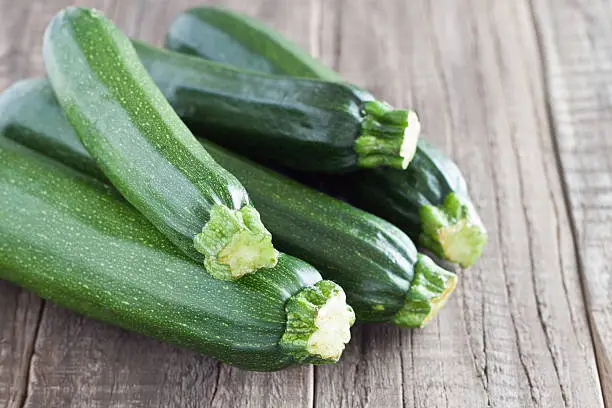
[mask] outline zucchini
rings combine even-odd
[[[322,280],[315,269],[302,261],[283,254],[274,268],[231,282],[217,280],[206,273],[202,266],[186,257],[138,212],[104,184],[28,149],[0,135],[0,277],[31,290],[60,305],[94,318],[168,342],[192,349],[245,369],[262,371],[277,370],[295,363],[326,363],[336,361],[350,337],[349,328],[355,318],[341,288],[332,282]]]
[[[344,82],[341,76],[333,70],[313,59],[307,51],[293,43],[281,34],[257,20],[240,13],[218,7],[211,6],[193,8],[176,16],[166,36],[166,47],[184,54],[188,54],[232,65],[242,69],[258,71],[278,75],[290,75],[295,77],[318,78],[338,82]]]
[[[270,234],[261,222],[257,210],[251,205],[246,191],[236,178],[216,163],[197,141],[172,109],[139,62],[130,40],[97,11],[73,7],[59,12],[50,23],[45,33],[43,51],[45,64],[52,86],[65,113],[86,148],[96,159],[105,174],[121,194],[186,254],[205,264],[208,272],[220,279],[236,279],[263,267],[272,267],[277,261],[278,253],[273,247]]]
[[[251,197],[261,213],[262,219],[274,236],[275,244],[282,250],[297,256],[318,268],[325,278],[332,279],[344,288],[349,303],[354,309],[359,320],[365,322],[390,321],[404,327],[421,327],[434,316],[455,287],[456,275],[437,266],[427,256],[418,254],[410,239],[397,228],[385,221],[256,164],[240,158],[206,140],[200,142],[217,162],[234,174],[251,193]],[[79,143],[78,137],[69,125],[56,101],[48,81],[44,79],[32,79],[16,83],[0,96],[0,131],[10,138],[78,170],[85,171],[104,181],[104,174],[97,169],[95,161]],[[38,119],[33,121],[32,111]]]
[[[483,251],[487,240],[487,233],[471,202],[463,175],[452,160],[420,138],[413,159],[405,171],[383,168],[361,171],[338,178],[331,185],[332,190],[345,197],[355,205],[370,211],[394,223],[405,231],[416,241],[442,258],[466,266],[473,264]],[[232,64],[243,69],[257,70],[270,74],[279,74],[335,81],[342,81],[340,76],[276,31],[245,15],[215,7],[199,7],[187,10],[176,18],[169,29],[166,44],[170,49],[216,61]],[[269,160],[271,156],[285,157],[280,142],[276,149],[260,156],[256,150],[247,152],[249,157]],[[230,138],[226,140],[217,140],[220,144],[238,149]],[[310,156],[311,160],[316,163],[315,156]],[[290,167],[293,163],[281,162]]]
[[[362,168],[374,168],[382,166],[405,169],[413,156],[420,129],[418,118],[411,110],[396,110],[384,102],[375,100],[371,94],[352,85],[314,80],[275,76],[237,69],[233,67],[157,48],[134,40],[134,46],[144,66],[177,113],[187,124],[211,140],[229,143],[240,153],[253,151],[264,158],[281,147],[282,155],[273,154],[269,156],[282,164],[292,166],[300,170],[342,173]]]

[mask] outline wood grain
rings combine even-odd
[[[27,387],[29,380],[29,368],[33,353],[33,347],[37,332],[43,302],[34,295],[0,281],[0,407],[19,407],[25,399]]]
[[[556,139],[556,148],[564,175],[566,193],[571,205],[571,212],[577,236],[577,251],[580,255],[580,263],[605,399],[607,406],[612,406],[612,269],[612,253],[609,248],[612,228],[612,130],[612,29],[610,25],[612,10],[610,3],[605,1],[562,0],[558,1],[532,0],[534,17],[544,58],[545,76],[548,92],[550,113]]]
[[[475,267],[461,273],[461,285],[437,320],[424,330],[408,331],[385,325],[357,326],[352,341],[339,365],[296,368],[273,374],[243,372],[207,358],[75,315],[5,283],[0,283],[0,406],[149,407],[423,407],[603,407],[602,385],[607,404],[612,406],[612,324],[609,255],[605,243],[610,234],[612,183],[608,136],[612,122],[609,72],[612,68],[612,29],[608,28],[612,10],[603,0],[517,0],[513,1],[463,0],[223,0],[213,1],[89,0],[76,3],[101,9],[130,35],[159,44],[172,17],[189,6],[204,3],[222,4],[260,18],[298,42],[354,82],[396,105],[413,106],[419,111],[428,137],[454,158],[463,169],[490,235],[489,248]],[[65,0],[19,2],[0,0],[0,90],[19,78],[43,74],[41,47],[43,29],[55,12],[73,1]]]
[[[482,261],[465,273],[459,294],[441,314],[438,323],[421,332],[402,332],[404,371],[404,402],[409,406],[475,406],[602,407],[601,395],[566,210],[549,131],[537,43],[526,2],[455,1],[412,1],[408,9],[402,1],[379,2],[372,0],[343,6],[339,68],[344,75],[397,105],[413,105],[421,113],[427,136],[455,157],[465,172],[478,206],[490,231],[491,240]]]

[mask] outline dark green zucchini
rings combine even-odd
[[[315,80],[275,76],[237,69],[233,67],[161,49],[136,41],[134,46],[142,62],[155,82],[178,114],[187,124],[213,141],[230,141],[238,152],[254,151],[263,157],[280,149],[283,155],[273,154],[275,160],[302,170],[341,173],[363,168],[372,168],[383,166],[405,169],[413,155],[420,130],[419,120],[413,111],[393,109],[384,102],[374,100],[371,94],[351,85]]]
[[[96,159],[105,174],[122,195],[183,251],[194,259],[204,262],[209,273],[220,279],[235,279],[264,267],[274,266],[279,253],[272,246],[270,234],[261,223],[257,210],[251,206],[246,191],[236,178],[216,163],[197,141],[172,109],[140,63],[129,39],[97,11],[73,7],[62,11],[51,21],[45,34],[43,50],[45,64],[52,86],[65,113],[86,148]]]
[[[415,247],[406,235],[388,222],[300,184],[263,167],[234,155],[208,141],[200,141],[216,161],[235,175],[251,193],[251,198],[261,213],[262,219],[273,234],[276,246],[283,251],[296,255],[317,267],[325,277],[341,284],[360,321],[391,321],[403,327],[420,327],[435,315],[455,286],[456,276],[438,267],[426,256],[417,254]],[[94,160],[78,142],[78,137],[66,121],[48,82],[42,78],[18,82],[0,95],[0,132],[18,142],[77,169],[83,169],[102,180],[104,176],[96,167]],[[33,121],[32,112],[36,113],[37,120]]]
[[[329,81],[344,82],[341,76],[333,70],[313,59],[307,51],[293,43],[281,34],[257,20],[240,13],[218,7],[210,6],[193,8],[178,15],[172,24],[166,37],[166,47],[185,54],[189,54],[211,60],[229,64],[243,69],[264,72],[272,74],[311,78],[321,78]]]
[[[396,224],[422,245],[442,258],[467,266],[471,265],[482,253],[487,239],[486,231],[471,202],[463,176],[452,160],[420,138],[412,161],[405,171],[383,168],[357,172],[342,177],[332,184],[338,187],[337,192],[359,207],[366,209]],[[245,15],[215,7],[200,7],[187,10],[176,18],[169,29],[166,45],[171,49],[207,59],[231,64],[244,69],[258,70],[270,74],[277,74],[337,81],[343,80],[338,74],[321,63],[276,31]],[[255,159],[283,158],[285,154],[280,141],[277,148],[262,156],[255,150],[244,152],[250,157]],[[215,141],[238,151],[239,142],[229,138]],[[281,164],[292,168],[292,164],[279,160]],[[308,156],[315,164],[317,156]]]
[[[217,280],[207,274],[202,266],[186,257],[137,211],[104,184],[19,145],[0,134],[0,277],[31,290],[60,305],[94,318],[171,343],[196,350],[242,368],[261,371],[277,370],[294,363],[326,363],[336,361],[350,337],[349,328],[355,318],[341,288],[332,282],[323,280],[315,269],[302,261],[283,254],[275,267],[233,282]]]

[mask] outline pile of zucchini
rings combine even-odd
[[[0,276],[67,308],[121,327],[207,354],[242,368],[261,371],[277,370],[292,364],[336,362],[342,354],[353,322],[386,322],[409,328],[422,327],[440,311],[457,284],[457,275],[435,263],[412,242],[441,259],[469,267],[481,254],[487,235],[470,200],[464,179],[453,161],[420,139],[420,123],[415,112],[394,108],[355,85],[351,85],[276,32],[243,15],[213,7],[192,8],[174,19],[164,50],[130,39],[96,10],[72,7],[58,13],[45,31],[43,54],[48,77],[17,81],[0,95]],[[325,193],[294,180],[291,176],[321,188]]]

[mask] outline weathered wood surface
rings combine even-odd
[[[609,255],[605,245],[610,229],[609,199],[612,187],[609,144],[605,139],[612,130],[610,71],[612,64],[610,19],[612,10],[605,2],[534,0],[493,1],[485,0],[229,0],[217,2],[259,17],[300,43],[350,79],[392,103],[417,107],[429,138],[454,157],[463,169],[491,237],[487,251],[477,265],[464,273],[456,294],[434,323],[422,331],[401,330],[390,326],[367,326],[354,329],[353,341],[340,364],[322,367],[299,367],[273,374],[251,373],[78,316],[5,283],[0,283],[0,407],[102,406],[183,407],[209,406],[300,407],[604,407],[602,389],[609,407],[612,403],[612,323]],[[74,2],[67,0],[0,1],[0,90],[19,78],[42,74],[41,37],[46,23],[59,8]],[[76,2],[102,9],[130,35],[159,44],[169,21],[180,10],[203,1],[114,1]]]
[[[533,0],[533,11],[543,55],[551,122],[565,182],[565,189],[570,205],[575,231],[577,235],[576,242],[592,328],[592,334],[597,354],[601,381],[607,406],[612,406],[612,255],[609,247],[612,237],[612,100],[612,8],[609,2],[603,1]]]

